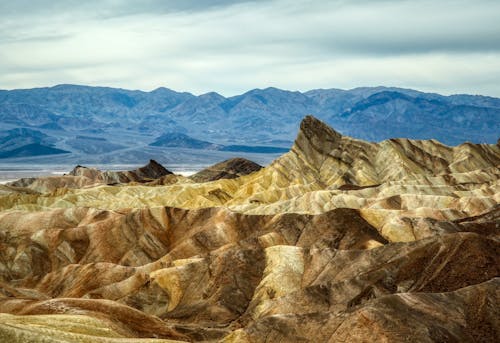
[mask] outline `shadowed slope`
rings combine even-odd
[[[206,182],[213,181],[221,179],[231,179],[250,174],[259,170],[262,169],[262,166],[243,158],[234,158],[216,164],[205,169],[189,177],[191,179],[196,182]]]

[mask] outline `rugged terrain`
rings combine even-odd
[[[499,287],[500,283],[500,169],[500,145],[465,143],[451,148],[434,140],[391,139],[374,144],[342,135],[312,116],[305,117],[291,150],[263,169],[244,160],[225,161],[189,178],[174,175],[153,161],[141,170],[112,174],[78,166],[70,175],[19,181],[0,187],[0,340],[16,342],[143,342],[196,341],[251,342],[494,342],[500,339]]]
[[[240,95],[225,97],[216,93],[208,93],[197,96],[161,88],[148,92],[112,88],[69,85],[59,85],[54,87],[4,91],[0,90],[0,159],[4,162],[78,164],[129,163],[133,164],[152,158],[164,163],[186,163],[207,165],[232,157],[245,157],[266,165],[292,145],[297,126],[305,115],[312,114],[336,128],[339,132],[356,138],[378,142],[385,139],[400,137],[419,139],[437,139],[446,144],[457,145],[468,141],[476,143],[495,143],[500,129],[500,99],[482,96],[462,95],[445,96],[407,89],[382,87],[358,88],[350,90],[322,89],[305,92],[280,90],[275,88],[255,89]]]

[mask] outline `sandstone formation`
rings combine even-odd
[[[137,182],[141,183],[153,181],[165,176],[174,174],[155,161],[151,159],[148,164],[135,170],[127,171],[102,171],[94,168],[90,168],[78,165],[69,174],[62,176],[57,176],[34,178],[25,178],[9,183],[8,186],[19,187],[24,187],[41,192],[48,192],[62,188],[69,188],[76,189],[101,185],[112,185],[123,184],[133,182]]]
[[[68,174],[72,176],[84,176],[94,180],[103,182],[107,184],[120,183],[126,183],[134,181],[139,182],[144,182],[145,180],[156,179],[166,175],[173,174],[154,160],[150,160],[148,164],[135,170],[124,172],[117,172],[109,171],[103,172],[92,168],[88,168],[80,166],[76,167]]]
[[[225,161],[189,178],[172,175],[154,163],[133,172],[109,173],[78,167],[68,176],[16,182],[0,189],[0,340],[14,342],[170,342],[174,341],[275,342],[497,342],[500,337],[500,241],[499,146],[465,144],[452,148],[433,141],[390,140],[375,144],[342,136],[313,117],[305,117],[292,150],[262,169],[244,160]]]

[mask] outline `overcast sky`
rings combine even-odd
[[[421,0],[324,0],[228,1],[178,0],[85,0],[0,0],[0,89],[27,88],[67,83],[151,90],[161,86],[197,94],[213,91],[229,96],[255,88],[276,87],[293,90],[306,90],[318,88],[349,88],[380,85],[405,87],[445,94],[464,93],[500,96],[500,0]]]

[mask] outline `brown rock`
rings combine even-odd
[[[206,182],[213,181],[221,179],[231,179],[250,174],[260,170],[263,167],[249,160],[242,158],[233,158],[228,160],[218,163],[203,170],[189,177],[191,179],[196,182]]]
[[[226,161],[203,171],[189,179],[171,174],[152,160],[148,166],[129,172],[103,172],[80,166],[64,177],[27,180],[0,187],[0,342],[170,342],[174,341],[279,342],[497,342],[500,336],[499,288],[500,270],[499,146],[466,144],[451,148],[436,142],[395,139],[377,143],[364,142],[341,135],[311,116],[305,118],[292,150],[264,168],[240,159]]]

